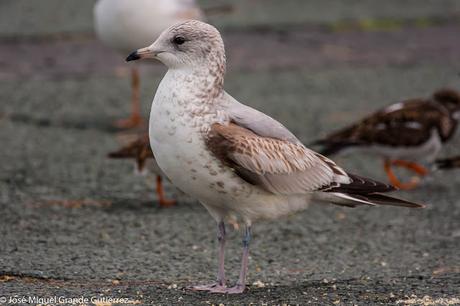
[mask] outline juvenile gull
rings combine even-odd
[[[333,133],[313,143],[322,146],[321,154],[330,155],[349,149],[357,149],[377,154],[383,156],[385,170],[392,184],[402,189],[410,189],[417,186],[419,178],[415,176],[410,182],[404,183],[400,182],[394,174],[391,168],[393,165],[405,167],[421,176],[428,174],[428,169],[418,163],[432,165],[444,144],[448,143],[453,137],[457,128],[460,117],[460,95],[457,91],[450,89],[439,89],[431,97],[410,99],[390,105],[374,113],[351,125]]]
[[[219,264],[217,282],[209,285],[197,286],[192,289],[226,293],[240,293],[244,291],[247,271],[251,225],[257,220],[278,218],[306,208],[310,199],[353,207],[359,205],[391,205],[409,207],[423,207],[418,204],[387,196],[381,193],[394,190],[392,186],[347,173],[331,160],[306,148],[294,135],[281,124],[270,117],[237,101],[224,91],[224,77],[226,66],[224,46],[220,33],[212,26],[199,21],[191,20],[173,26],[164,31],[152,45],[135,51],[128,56],[127,61],[145,58],[156,58],[167,66],[168,70],[157,90],[152,104],[149,128],[150,143],[159,166],[172,182],[177,187],[202,203],[217,222],[219,247]],[[244,224],[243,253],[240,275],[235,287],[227,287],[224,273],[225,223],[236,220]]]

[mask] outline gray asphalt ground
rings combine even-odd
[[[434,172],[417,191],[397,193],[412,200],[427,203],[427,209],[369,208],[350,209],[315,204],[300,214],[275,222],[265,222],[255,226],[249,270],[249,291],[239,296],[212,295],[187,291],[186,286],[213,281],[216,264],[215,224],[200,205],[166,185],[168,194],[179,199],[176,207],[161,210],[156,202],[153,176],[134,176],[132,163],[108,160],[106,154],[131,138],[135,132],[120,132],[111,127],[113,120],[125,116],[129,109],[129,65],[123,62],[123,57],[102,46],[91,34],[91,11],[94,1],[43,0],[39,2],[23,0],[2,0],[0,8],[0,299],[28,297],[101,298],[93,304],[102,305],[102,297],[123,297],[128,304],[165,304],[234,305],[238,304],[397,305],[460,305],[460,171]],[[234,1],[235,9],[229,16],[214,16],[209,19],[222,30],[228,53],[227,90],[239,100],[268,113],[282,122],[306,143],[379,107],[409,97],[425,96],[443,85],[460,89],[460,6],[458,1],[253,1]],[[334,158],[350,171],[385,180],[381,161],[360,155]],[[142,100],[146,116],[156,87],[165,70],[160,64],[142,66]],[[227,266],[229,281],[236,281],[240,255],[240,232],[230,233]],[[459,152],[460,136],[442,152],[446,157]],[[214,5],[215,1],[201,1],[204,6]]]

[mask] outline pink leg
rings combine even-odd
[[[219,244],[219,264],[218,268],[217,281],[214,283],[206,285],[193,286],[191,289],[193,290],[202,291],[220,292],[219,290],[226,290],[225,281],[226,283],[225,276],[225,270],[224,266],[225,256],[226,231],[224,222],[222,221],[218,223],[218,234],[217,236]]]
[[[243,293],[245,289],[246,278],[248,267],[249,248],[249,244],[251,236],[250,227],[246,227],[244,236],[243,241],[243,253],[242,258],[241,269],[238,281],[234,287],[228,288],[224,287],[220,288],[216,288],[209,291],[215,293],[221,293],[234,294]]]

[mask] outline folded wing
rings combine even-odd
[[[288,195],[303,194],[314,192],[325,194],[321,199],[335,204],[348,206],[365,205],[391,205],[413,207],[421,207],[417,204],[383,195],[379,193],[395,190],[392,186],[357,176],[348,174],[331,160],[307,148],[295,139],[294,142],[267,136],[260,136],[251,130],[234,123],[226,124],[213,124],[207,136],[207,145],[217,158],[230,167],[244,180],[274,194]],[[375,198],[375,203],[371,198]]]

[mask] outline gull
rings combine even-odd
[[[203,19],[203,13],[193,0],[98,0],[94,8],[94,22],[96,34],[103,43],[123,54],[146,45],[154,40],[161,34],[162,30],[180,21],[191,19]],[[141,125],[142,119],[140,112],[140,78],[138,68],[134,66],[131,70],[131,86],[132,90],[131,105],[131,115],[127,119],[117,120],[116,126],[122,128],[131,128]]]
[[[135,159],[136,173],[145,173],[146,169],[146,163],[149,161],[148,169],[156,175],[156,192],[160,206],[167,207],[174,205],[175,201],[166,198],[163,186],[163,178],[165,175],[159,167],[155,159],[151,149],[148,133],[144,133],[135,140],[129,143],[118,150],[109,153],[107,157],[115,159]]]
[[[391,183],[401,189],[411,189],[416,187],[420,181],[418,177],[413,177],[411,181],[404,183],[400,182],[391,169],[392,165],[405,167],[421,176],[427,175],[429,170],[418,163],[433,164],[443,146],[453,138],[460,118],[460,94],[452,89],[440,89],[433,93],[432,97],[411,99],[390,105],[368,116],[349,126],[335,132],[313,143],[322,146],[320,153],[329,156],[350,149],[355,149],[383,156],[384,160],[384,168]]]
[[[245,289],[251,231],[251,227],[254,222],[265,219],[276,219],[306,208],[310,200],[332,203],[352,207],[360,205],[391,205],[409,207],[422,207],[422,205],[384,195],[384,192],[395,190],[392,186],[348,173],[329,159],[307,148],[283,125],[265,114],[241,103],[224,91],[224,77],[226,66],[224,43],[218,30],[209,24],[194,20],[190,20],[172,26],[164,31],[154,43],[131,53],[125,60],[129,61],[153,57],[167,66],[168,70],[159,85],[152,103],[149,126],[150,143],[157,163],[174,185],[200,202],[208,211],[217,223],[219,248],[217,281],[211,284],[192,287],[192,289],[221,293],[242,293]],[[242,262],[239,278],[235,286],[227,288],[224,267],[224,252],[226,240],[226,224],[236,220],[244,225]]]

